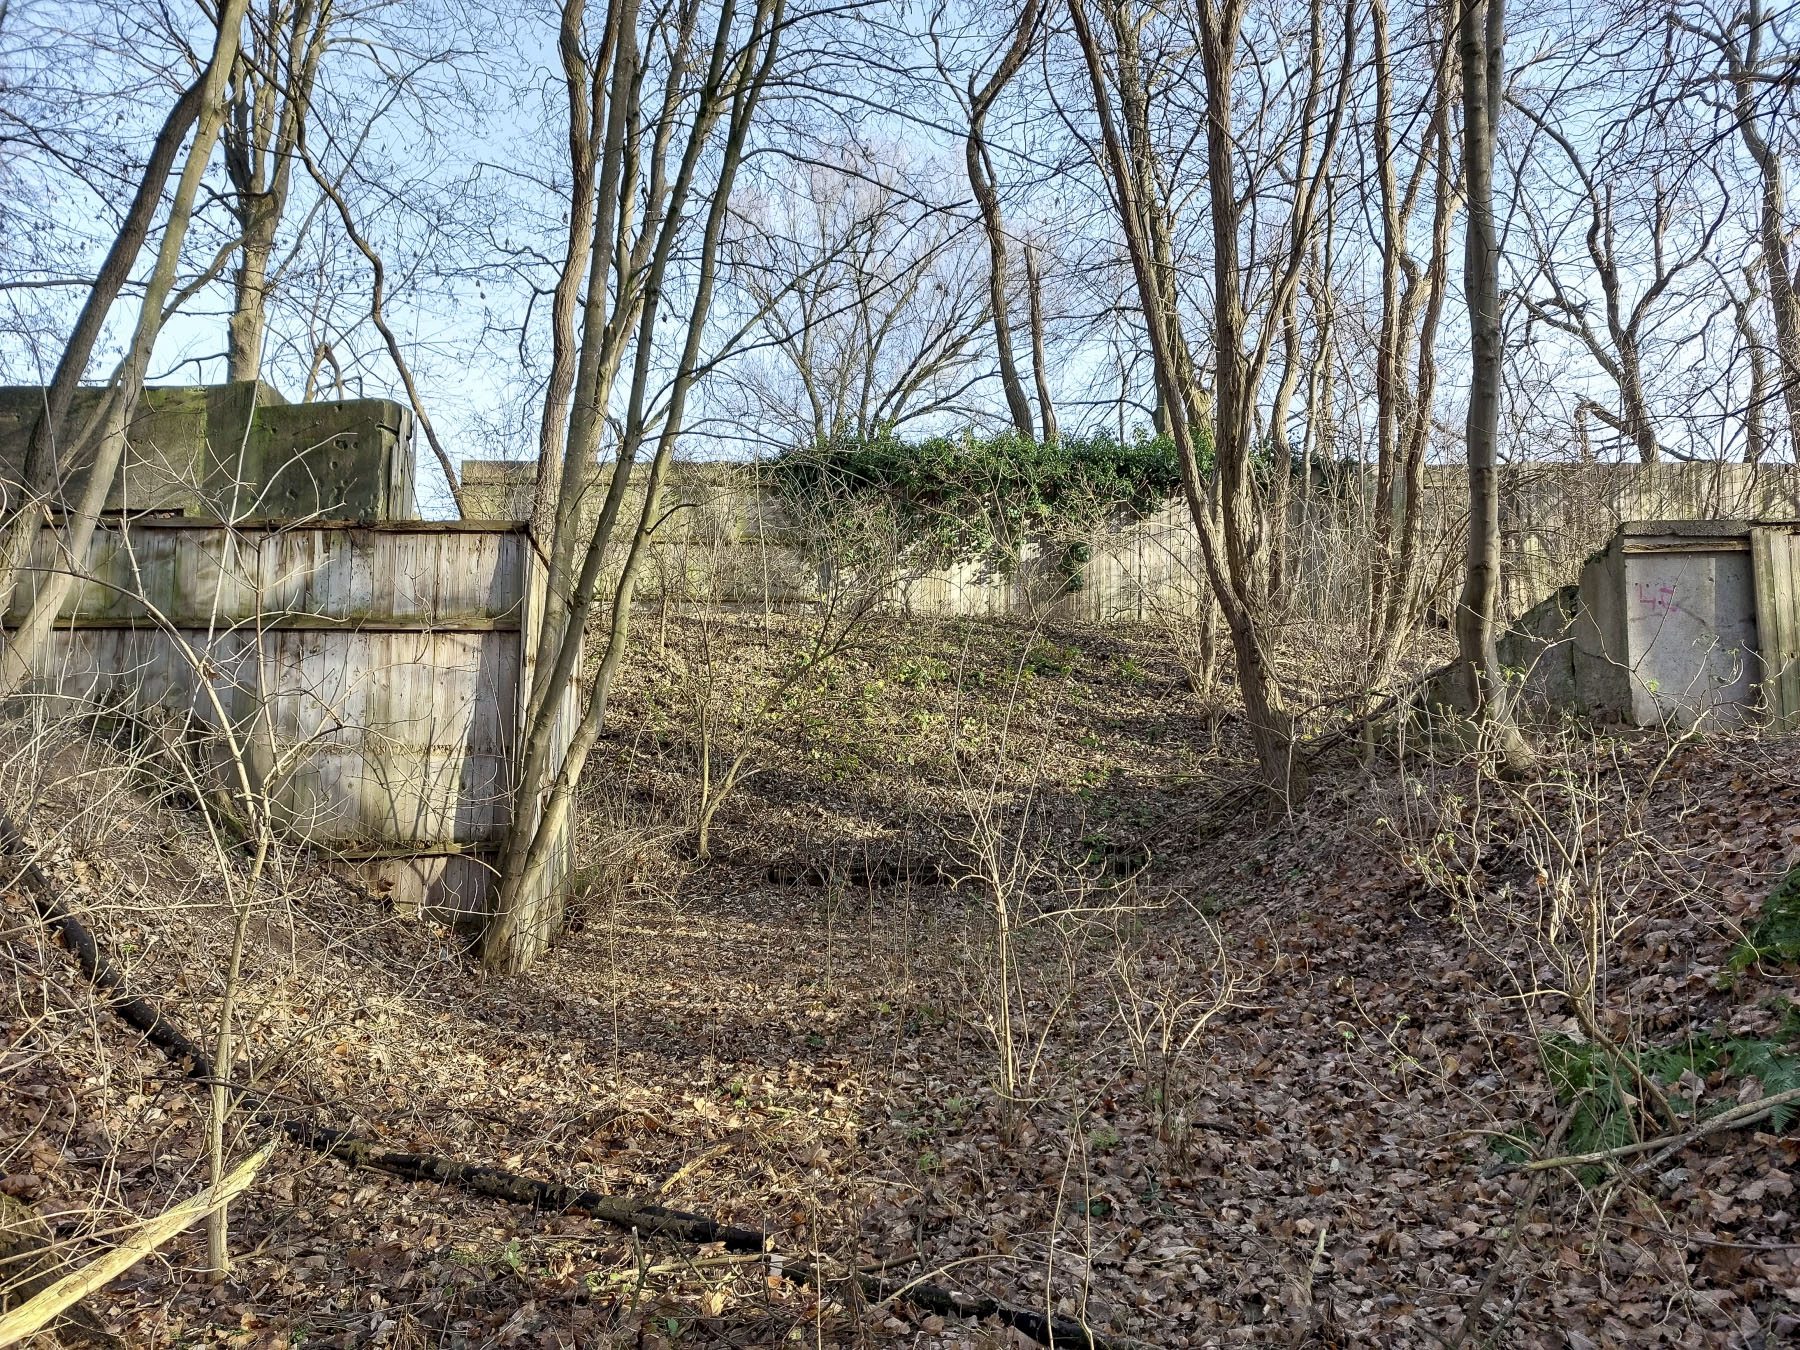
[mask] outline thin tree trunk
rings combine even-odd
[[[269,51],[243,54],[236,64],[236,87],[223,137],[226,169],[235,191],[231,206],[240,226],[239,263],[233,275],[233,308],[227,322],[227,378],[234,381],[259,379],[266,336],[270,265],[278,231],[289,199],[295,150],[306,117],[310,114],[316,76],[334,11],[329,0],[299,0],[285,16],[270,11]],[[285,31],[285,51],[278,53],[273,48]]]
[[[1031,408],[1017,366],[1012,344],[1008,279],[1009,262],[1004,224],[985,133],[985,119],[1000,94],[1021,67],[1034,40],[1041,0],[1026,0],[1015,34],[993,75],[978,87],[973,76],[968,84],[969,122],[964,148],[967,175],[981,217],[989,254],[989,300],[994,330],[997,368],[1014,429],[1027,439],[1034,436]]]
[[[1769,377],[1761,334],[1756,327],[1751,309],[1761,293],[1751,277],[1748,295],[1742,299],[1732,296],[1735,324],[1749,364],[1749,389],[1744,415],[1744,462],[1753,466],[1761,463],[1767,451],[1767,409]]]
[[[540,464],[535,514],[552,518],[545,614],[537,638],[540,653],[561,648],[576,601],[571,589],[579,548],[583,507],[597,471],[606,418],[630,333],[651,286],[660,286],[660,274],[645,285],[642,278],[668,201],[665,167],[675,66],[685,63],[691,33],[684,28],[677,41],[679,60],[673,65],[662,117],[651,136],[651,180],[645,189],[648,207],[637,241],[630,240],[632,194],[640,188],[636,120],[643,76],[637,40],[638,0],[619,0],[609,6],[607,33],[594,79],[594,116],[598,118],[603,87],[606,106],[605,136],[600,152],[593,237],[571,403],[551,516],[546,498],[552,479],[549,466]],[[619,446],[595,534],[604,555],[630,479],[635,446]],[[548,687],[540,682],[532,690],[532,718],[542,719]]]
[[[1763,262],[1775,331],[1781,392],[1788,416],[1790,443],[1800,454],[1800,296],[1796,295],[1793,271],[1788,254],[1783,160],[1757,128],[1754,79],[1760,62],[1763,29],[1769,22],[1761,0],[1750,0],[1744,17],[1748,30],[1746,55],[1740,60],[1734,47],[1727,48],[1738,134],[1757,165],[1760,174],[1759,229]]]
[[[1433,78],[1431,118],[1405,192],[1401,195],[1390,175],[1383,179],[1384,275],[1405,276],[1405,289],[1389,296],[1384,285],[1384,330],[1391,347],[1382,412],[1389,443],[1382,448],[1390,462],[1378,467],[1376,572],[1379,595],[1372,609],[1371,684],[1378,688],[1388,681],[1401,640],[1414,621],[1425,458],[1429,447],[1436,382],[1435,340],[1447,289],[1451,224],[1455,193],[1450,140],[1451,90],[1458,8],[1454,0],[1444,13],[1445,28]],[[1434,183],[1430,253],[1422,269],[1406,247],[1407,228],[1428,171]],[[1385,15],[1377,28],[1378,68],[1385,70]],[[1379,142],[1387,144],[1389,122],[1378,112]],[[1385,306],[1394,305],[1391,325]]]
[[[1504,0],[1468,0],[1459,18],[1464,118],[1463,169],[1467,195],[1464,283],[1471,333],[1471,384],[1465,431],[1470,493],[1470,514],[1465,579],[1455,623],[1469,706],[1476,719],[1497,731],[1499,747],[1511,762],[1523,755],[1523,742],[1513,727],[1495,645],[1500,574],[1499,486],[1497,468],[1502,366],[1502,328],[1499,294],[1499,249],[1493,210],[1493,173],[1496,125],[1503,98]]]
[[[590,541],[574,602],[567,612],[554,666],[528,734],[494,912],[483,940],[482,959],[489,969],[516,973],[528,967],[547,946],[561,909],[546,893],[545,880],[573,811],[575,790],[602,729],[614,681],[625,654],[635,584],[660,516],[661,498],[688,397],[702,367],[701,346],[714,291],[719,249],[733,186],[757,103],[770,77],[778,51],[786,0],[758,0],[748,43],[731,51],[732,4],[722,6],[708,77],[661,230],[638,317],[632,399],[608,505],[614,502],[627,461],[645,436],[645,397],[664,275],[698,163],[728,97],[731,110],[717,178],[702,234],[685,347],[677,364],[636,529],[613,595],[610,630],[596,677],[559,766],[550,753],[555,717],[574,673],[582,632],[597,589],[605,533],[598,528]]]
[[[1427,451],[1430,445],[1437,374],[1435,341],[1447,292],[1451,220],[1455,195],[1450,148],[1448,70],[1436,125],[1438,144],[1431,252],[1425,275],[1426,299],[1418,337],[1415,383],[1401,445],[1403,500],[1401,515],[1398,561],[1389,593],[1381,668],[1386,673],[1402,638],[1418,620],[1419,562]]]
[[[1266,592],[1272,610],[1279,613],[1281,597],[1285,591],[1286,551],[1294,465],[1286,431],[1293,400],[1300,376],[1301,342],[1298,308],[1298,288],[1290,296],[1288,309],[1282,318],[1283,365],[1271,409],[1269,439],[1269,462],[1273,483],[1273,496],[1269,501],[1266,534],[1268,539]]]
[[[1375,683],[1382,679],[1383,623],[1393,571],[1394,486],[1401,405],[1402,323],[1400,289],[1408,221],[1399,193],[1393,141],[1393,78],[1389,49],[1389,15],[1385,0],[1373,0],[1371,8],[1375,81],[1375,115],[1372,129],[1375,173],[1379,187],[1381,228],[1380,313],[1375,364],[1376,420],[1376,485],[1373,520],[1371,581],[1368,601],[1367,636]]]
[[[1045,326],[1042,308],[1041,287],[1035,246],[1027,242],[1024,252],[1031,334],[1033,372],[1038,398],[1043,442],[1052,443],[1059,439],[1059,429],[1050,388],[1045,351]]]
[[[172,202],[154,267],[145,289],[131,343],[110,385],[99,438],[80,500],[66,516],[68,535],[62,546],[63,563],[44,578],[25,617],[0,654],[0,698],[16,694],[32,676],[34,664],[81,567],[85,567],[91,541],[125,451],[127,429],[141,390],[151,351],[166,318],[164,306],[170,295],[201,180],[222,126],[227,78],[237,50],[248,0],[224,0],[214,50],[203,77],[192,142]],[[18,557],[20,569],[29,564],[29,554]],[[34,507],[30,514],[41,519],[42,511]]]
[[[568,142],[571,168],[570,221],[564,261],[553,292],[551,310],[552,355],[540,427],[538,468],[529,520],[537,548],[547,555],[554,534],[578,352],[575,319],[582,280],[591,267],[597,209],[596,180],[600,142],[604,134],[601,110],[612,105],[605,96],[617,47],[625,0],[610,0],[600,52],[591,68],[583,48],[584,0],[566,0],[562,10],[558,45],[568,105]]]

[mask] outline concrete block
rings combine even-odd
[[[144,390],[127,430],[127,452],[105,504],[108,512],[176,514],[200,519],[347,519],[372,521],[416,518],[409,409],[392,401],[373,399],[291,405],[260,381],[211,386],[155,387]],[[18,499],[27,445],[43,407],[43,390],[35,386],[0,387],[0,483],[9,505]],[[85,387],[77,392],[63,435],[75,439],[100,413],[105,390]],[[92,448],[65,465],[58,496],[65,505],[83,491]]]
[[[1574,651],[1576,642],[1572,631],[1579,605],[1579,587],[1565,585],[1534,606],[1499,638],[1497,645],[1501,666],[1510,678],[1520,679],[1527,698],[1556,706],[1569,706],[1575,703]]]
[[[1728,726],[1751,716],[1760,677],[1755,618],[1755,589],[1747,521],[1628,521],[1583,569],[1574,661],[1578,699],[1592,717],[1640,726],[1672,725],[1687,729],[1703,718]]]

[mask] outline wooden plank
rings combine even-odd
[[[384,625],[399,628],[464,628],[472,631],[518,627],[522,610],[523,566],[530,549],[524,535],[514,531],[328,528],[315,525],[264,531],[218,527],[172,529],[136,521],[125,530],[110,524],[96,532],[86,564],[63,609],[64,619],[93,627],[128,621],[167,621],[183,627],[227,627],[248,622],[260,627],[334,627]],[[33,565],[6,620],[20,622],[42,578],[63,567],[61,532],[45,532],[36,544]]]
[[[1800,725],[1800,534],[1785,530],[1785,551],[1772,545],[1772,552],[1785,554],[1785,582],[1778,595],[1783,636],[1780,655],[1779,696],[1784,715],[1782,725],[1789,728]]]
[[[1784,528],[1757,527],[1751,531],[1751,540],[1759,653],[1763,663],[1762,690],[1771,726],[1785,731],[1800,727],[1800,533]]]

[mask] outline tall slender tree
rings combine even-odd
[[[539,658],[514,788],[513,815],[501,867],[497,905],[483,938],[483,962],[496,971],[522,971],[541,955],[561,917],[558,875],[577,785],[603,728],[612,689],[626,652],[633,592],[661,514],[662,493],[691,392],[710,364],[703,351],[733,186],[760,100],[773,77],[785,22],[785,0],[757,0],[746,14],[735,0],[719,0],[710,41],[698,33],[701,0],[680,0],[650,17],[648,35],[622,18],[608,82],[608,102],[629,125],[617,139],[619,161],[598,174],[602,248],[594,250],[600,285],[591,276],[555,528],[549,544],[551,600],[532,635]],[[610,379],[629,348],[633,363],[605,497],[596,518],[581,510],[580,499],[611,393]],[[688,307],[682,342],[660,408],[652,405],[659,330],[677,244],[689,245]],[[569,729],[560,724],[580,671],[586,628],[604,612],[606,622],[592,682]],[[621,558],[614,545],[637,457],[648,444],[652,456]],[[662,93],[647,110],[641,97],[641,50],[663,50]],[[643,228],[631,237],[629,202],[642,200]],[[608,563],[616,565],[602,610],[602,583]],[[715,166],[710,184],[699,178],[707,157]]]
[[[1521,767],[1529,758],[1529,749],[1516,727],[1497,653],[1497,625],[1501,556],[1498,459],[1504,353],[1500,287],[1500,248],[1494,210],[1495,139],[1504,100],[1505,0],[1464,0],[1457,33],[1462,72],[1463,135],[1462,156],[1467,199],[1465,230],[1464,286],[1471,343],[1469,395],[1465,426],[1470,505],[1465,576],[1454,623],[1469,708],[1513,768]]]

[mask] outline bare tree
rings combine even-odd
[[[1123,0],[1111,4],[1115,65],[1109,81],[1106,52],[1092,34],[1083,0],[1071,0],[1070,12],[1086,61],[1114,196],[1152,340],[1162,405],[1183,462],[1186,493],[1212,584],[1232,638],[1239,684],[1265,785],[1289,802],[1305,795],[1308,779],[1273,661],[1268,571],[1261,556],[1266,539],[1253,469],[1262,385],[1300,283],[1325,182],[1330,172],[1351,90],[1356,30],[1355,0],[1345,4],[1337,62],[1330,61],[1323,0],[1307,8],[1297,89],[1284,104],[1289,119],[1272,128],[1266,118],[1249,139],[1237,128],[1236,77],[1246,57],[1247,0],[1198,0],[1183,12],[1200,54],[1211,272],[1212,428],[1217,480],[1208,484],[1198,463],[1194,423],[1208,411],[1185,356],[1172,250],[1166,243],[1171,202],[1148,146],[1129,155],[1112,113],[1110,86],[1118,86],[1127,126],[1146,117],[1150,100],[1135,40],[1138,23]],[[1246,143],[1256,147],[1255,162],[1240,168]],[[1282,40],[1278,29],[1256,34],[1264,44]]]
[[[1396,165],[1401,153],[1389,11],[1385,0],[1374,0],[1371,10],[1376,107],[1371,133],[1380,208],[1381,308],[1376,357],[1376,483],[1369,618],[1372,682],[1384,684],[1399,646],[1414,617],[1425,460],[1430,443],[1437,374],[1435,343],[1446,293],[1456,171],[1451,150],[1452,71],[1458,6],[1455,0],[1444,8],[1441,28],[1426,22],[1421,44],[1428,62],[1420,91],[1406,121],[1425,121],[1403,180]],[[1411,245],[1411,227],[1428,182],[1431,187],[1431,216],[1425,258],[1417,258]]]
[[[9,599],[28,565],[49,510],[52,487],[92,454],[79,495],[68,501],[66,537],[59,541],[60,563],[38,585],[26,615],[0,654],[0,694],[13,694],[23,686],[81,567],[125,451],[127,427],[142,389],[153,346],[168,317],[168,306],[203,175],[222,127],[227,80],[237,52],[247,0],[227,0],[219,12],[214,48],[203,74],[172,109],[107,263],[93,286],[28,449],[25,479],[27,496],[14,515],[7,543],[6,572],[0,576],[0,598]],[[71,436],[59,433],[101,325],[136,257],[177,150],[190,123],[194,133],[170,205],[152,272],[145,286],[128,349],[114,371],[94,424]]]
[[[1724,86],[1728,121],[1755,166],[1761,270],[1773,323],[1778,364],[1777,382],[1787,415],[1791,444],[1800,452],[1800,298],[1795,289],[1795,266],[1790,246],[1791,228],[1787,218],[1784,148],[1777,138],[1792,123],[1791,111],[1778,105],[1771,112],[1759,104],[1764,90],[1779,92],[1792,84],[1792,50],[1768,50],[1778,14],[1769,12],[1762,0],[1751,0],[1718,16],[1696,6],[1692,18],[1679,7],[1671,14],[1672,27],[1699,40],[1713,55],[1723,71],[1702,73],[1702,88],[1711,76]]]
[[[989,257],[989,300],[999,377],[1012,424],[1019,434],[1030,439],[1035,434],[1031,408],[1017,366],[1012,343],[1008,247],[986,122],[998,98],[1021,68],[1035,43],[1042,0],[1026,0],[994,70],[983,75],[984,62],[971,72],[959,96],[968,128],[964,140],[966,171],[986,235]],[[938,43],[937,26],[943,12],[941,5],[931,27],[934,46]],[[940,49],[937,63],[946,80],[952,80]]]
[[[730,312],[743,315],[752,333],[752,349],[734,359],[716,387],[724,390],[722,415],[740,422],[733,435],[774,450],[882,436],[928,419],[975,415],[974,390],[991,372],[977,341],[989,322],[985,278],[968,229],[920,199],[926,187],[860,152],[844,151],[840,161],[789,165],[736,210],[738,225],[726,242],[733,293]]]
[[[1643,167],[1654,154],[1631,137],[1631,115],[1606,130],[1594,155],[1585,154],[1568,131],[1553,99],[1540,109],[1528,98],[1509,100],[1559,152],[1562,163],[1549,172],[1566,185],[1561,169],[1572,175],[1581,214],[1584,268],[1571,280],[1559,246],[1563,223],[1547,218],[1551,193],[1519,195],[1536,253],[1533,279],[1546,289],[1539,295],[1528,285],[1518,293],[1533,319],[1575,339],[1617,389],[1617,411],[1591,399],[1581,407],[1624,439],[1642,463],[1655,463],[1665,455],[1645,379],[1660,355],[1681,348],[1691,335],[1664,331],[1673,317],[1689,316],[1704,324],[1706,314],[1673,288],[1684,274],[1700,268],[1710,255],[1731,208],[1730,194],[1718,172],[1694,163],[1674,175]],[[1584,285],[1589,277],[1598,288],[1600,315],[1596,319]],[[1684,180],[1690,173],[1706,181],[1694,187]]]
[[[1497,125],[1504,101],[1504,0],[1465,0],[1457,28],[1463,93],[1463,173],[1467,191],[1464,285],[1471,339],[1471,380],[1465,431],[1470,498],[1466,572],[1455,620],[1460,662],[1465,674],[1468,705],[1479,723],[1494,730],[1498,748],[1515,767],[1527,759],[1529,751],[1514,725],[1496,648],[1500,566],[1498,450],[1503,350],[1500,278],[1500,247],[1495,222],[1493,182]]]
[[[249,44],[241,51],[232,71],[229,114],[222,140],[225,166],[233,191],[228,203],[235,220],[239,242],[232,282],[233,302],[228,322],[227,379],[252,380],[261,375],[271,267],[277,233],[288,206],[299,139],[311,110],[313,91],[334,14],[332,0],[276,0],[266,10],[250,12]]]
[[[543,951],[561,914],[546,885],[573,809],[575,788],[602,729],[614,681],[625,655],[634,585],[661,517],[661,496],[690,393],[708,365],[703,352],[730,198],[758,102],[772,78],[785,22],[785,0],[761,0],[744,16],[734,0],[719,3],[710,40],[697,36],[700,0],[681,0],[675,7],[651,12],[646,50],[665,45],[662,96],[647,110],[638,96],[640,36],[634,7],[620,22],[608,82],[608,102],[635,125],[621,140],[620,163],[601,166],[603,238],[615,239],[604,185],[619,185],[618,217],[629,230],[628,192],[642,195],[644,220],[637,240],[623,234],[602,254],[614,263],[589,290],[555,536],[549,542],[551,594],[560,604],[546,610],[537,630],[539,676],[528,711],[495,912],[483,940],[483,961],[493,970],[522,971]],[[594,678],[559,764],[557,752],[564,699],[579,674],[585,630],[599,599],[602,578],[637,454],[652,439],[655,446],[635,523],[611,587],[609,621]],[[592,449],[575,439],[585,415],[596,439],[610,371],[616,369],[628,343],[634,362],[616,455],[597,519],[579,509]],[[655,337],[676,244],[684,239],[692,243],[692,273],[684,339],[659,409],[651,406]],[[702,158],[710,152],[718,165],[710,186],[697,182]],[[558,567],[586,538],[578,570]],[[701,214],[698,239],[687,228],[690,209]],[[668,152],[679,141],[680,155],[671,177]]]

